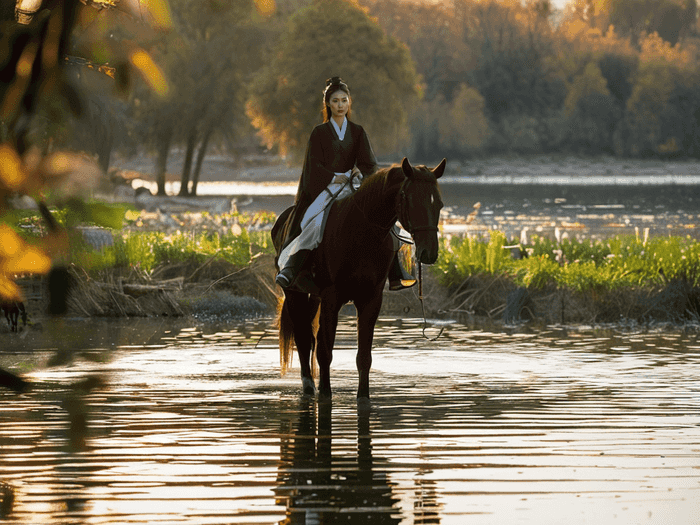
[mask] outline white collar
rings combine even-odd
[[[346,117],[344,117],[344,119],[343,123],[341,127],[338,126],[336,122],[333,118],[331,118],[331,122],[338,136],[341,141],[345,139],[344,138],[347,128],[347,122],[348,122]]]

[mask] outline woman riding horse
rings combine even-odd
[[[283,288],[309,292],[317,289],[308,267],[310,253],[321,243],[328,211],[332,202],[346,197],[352,193],[362,178],[370,175],[376,171],[377,165],[367,134],[363,128],[349,120],[351,112],[351,101],[348,87],[338,76],[327,80],[323,96],[323,107],[324,123],[315,127],[309,140],[294,207],[286,223],[282,248],[277,260],[279,271],[275,281]],[[397,254],[392,264],[389,278],[392,291],[414,286],[417,280],[403,270]]]
[[[375,324],[381,308],[384,287],[396,254],[395,242],[391,233],[397,219],[414,238],[416,260],[421,263],[433,264],[438,256],[438,228],[442,203],[437,182],[444,172],[446,160],[431,170],[424,166],[412,166],[405,158],[402,164],[379,170],[365,179],[357,191],[330,206],[323,236],[314,256],[318,292],[313,294],[286,288],[280,310],[279,331],[281,363],[283,370],[290,364],[292,344],[296,345],[300,361],[303,393],[312,396],[316,390],[311,371],[311,356],[314,349],[319,366],[319,398],[331,398],[330,368],[339,314],[342,305],[352,301],[357,312],[357,329],[358,351],[356,360],[359,374],[358,400],[369,400],[369,373],[372,361],[371,352]],[[276,249],[279,254],[283,239],[282,231],[288,209],[279,218],[272,231],[272,238]],[[317,330],[313,325],[318,314]]]

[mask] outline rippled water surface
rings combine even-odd
[[[301,397],[297,369],[281,379],[275,329],[268,319],[227,327],[191,328],[154,322],[106,323],[67,321],[54,335],[4,338],[0,366],[22,372],[37,385],[24,395],[0,390],[0,481],[14,488],[14,508],[7,523],[107,524],[120,523],[228,524],[235,523],[570,524],[640,523],[693,524],[700,522],[700,344],[695,333],[629,333],[555,328],[532,331],[525,328],[489,331],[453,324],[434,343],[423,339],[417,320],[382,319],[377,327],[372,378],[372,409],[357,408],[353,318],[343,318],[331,374],[335,393],[332,406]]]

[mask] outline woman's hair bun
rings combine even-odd
[[[341,84],[343,83],[341,77],[335,76],[337,77],[332,77],[326,80],[326,86]]]

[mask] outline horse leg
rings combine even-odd
[[[358,325],[357,332],[358,350],[356,361],[359,377],[358,391],[357,394],[358,400],[369,400],[369,374],[372,362],[372,357],[371,352],[372,348],[375,324],[378,318],[382,303],[383,296],[380,288],[377,293],[366,301],[354,301],[357,309]]]
[[[314,323],[320,305],[320,301],[317,297],[309,296],[308,299],[307,320],[302,324],[301,335],[301,344],[295,340],[297,347],[301,365],[302,386],[304,395],[314,396],[316,392],[315,382],[313,377],[312,368],[313,351],[316,345],[316,337]]]
[[[315,396],[316,391],[311,369],[311,364],[310,359],[315,342],[312,326],[313,319],[316,313],[317,305],[313,305],[307,295],[297,292],[286,292],[286,307],[292,320],[294,340],[299,358],[300,363],[303,395]]]
[[[319,329],[317,339],[317,359],[319,366],[319,398],[330,400],[332,396],[330,377],[330,367],[332,360],[332,353],[335,339],[338,320],[338,314],[341,306],[334,292],[323,293],[321,304],[321,309]]]

